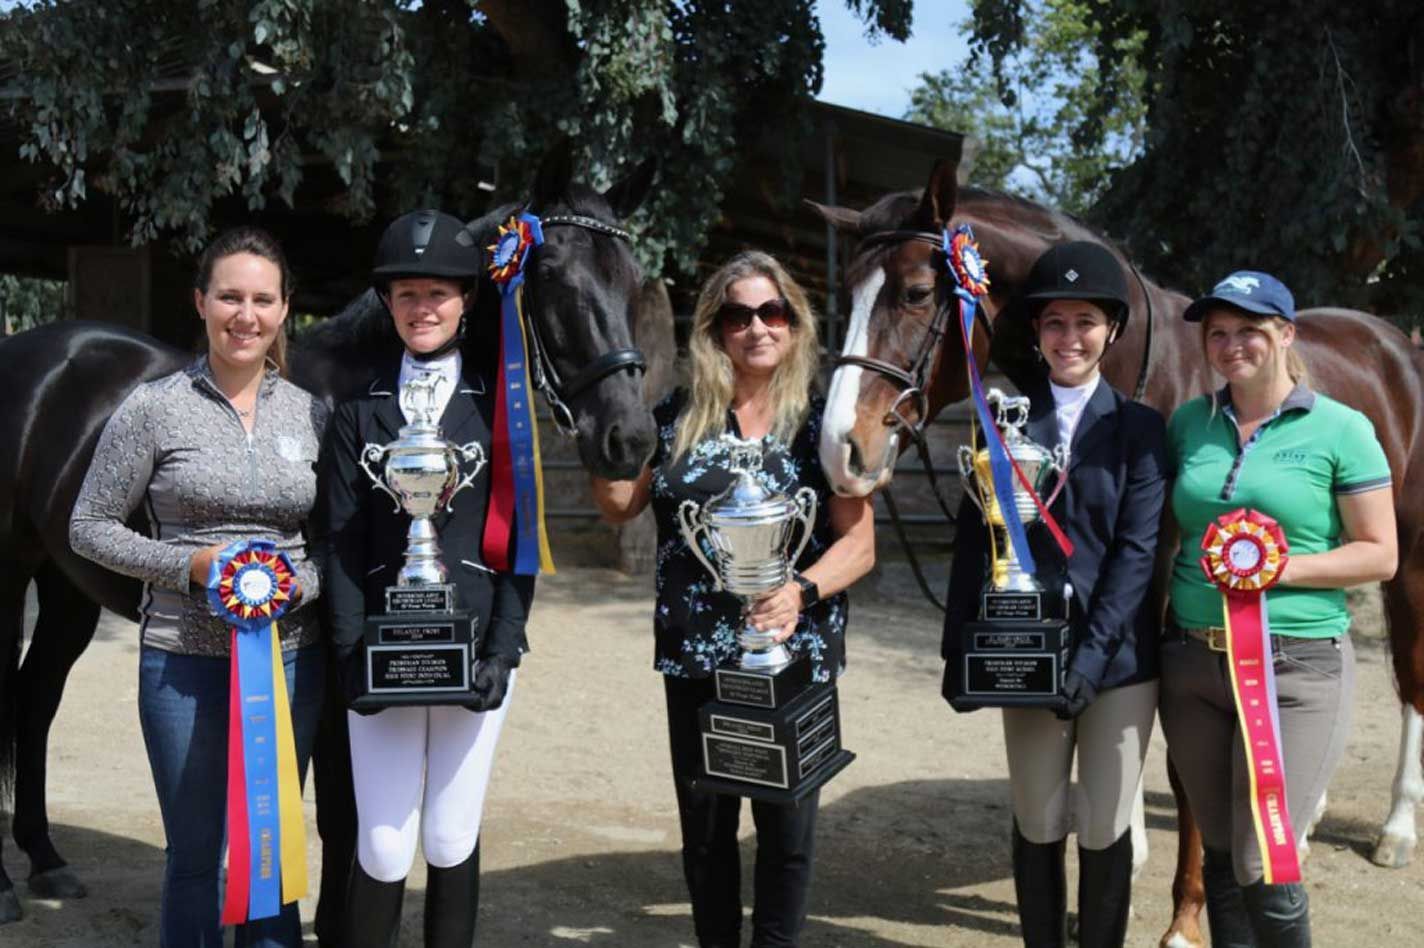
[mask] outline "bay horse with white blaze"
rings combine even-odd
[[[77,898],[88,892],[52,844],[45,803],[47,737],[70,669],[93,637],[101,607],[136,620],[140,585],[77,556],[68,545],[68,519],[100,433],[114,408],[139,384],[179,370],[194,357],[139,333],[106,324],[60,322],[0,341],[0,372],[12,394],[0,407],[0,561],[0,790],[14,783],[12,833],[30,862],[29,890],[36,897]],[[576,437],[582,465],[602,478],[634,477],[652,451],[655,427],[642,396],[642,355],[634,348],[633,327],[642,280],[627,234],[617,224],[647,195],[654,168],[647,162],[603,194],[573,182],[568,144],[545,154],[529,204],[503,207],[468,225],[482,247],[495,241],[497,226],[525,207],[542,217],[546,242],[530,254],[524,305],[533,385],[541,387],[565,433]],[[332,402],[363,386],[400,346],[383,303],[369,290],[338,315],[303,335],[291,356],[292,381]],[[324,945],[334,944],[356,839],[344,709],[330,702],[313,764],[324,860],[316,929]],[[464,350],[467,358],[492,368],[497,348],[499,293],[487,277],[478,287]],[[40,608],[29,650],[19,664],[26,588],[34,579]],[[21,906],[12,882],[0,864],[0,924],[21,918]],[[148,532],[141,511],[131,525]]]
[[[891,193],[864,211],[814,205],[825,220],[861,240],[845,275],[852,306],[845,347],[829,388],[820,448],[823,467],[836,492],[860,497],[890,482],[896,457],[943,407],[968,397],[969,388],[955,296],[948,292],[939,238],[944,228],[969,223],[988,263],[992,287],[981,303],[970,345],[979,368],[993,361],[1022,389],[1034,373],[1028,327],[998,323],[997,316],[1023,283],[1033,262],[1050,244],[1089,239],[1109,248],[1125,268],[1132,308],[1123,337],[1109,348],[1102,363],[1103,376],[1115,387],[1169,415],[1179,405],[1212,387],[1196,329],[1181,318],[1189,298],[1146,280],[1121,251],[1075,219],[1025,200],[957,185],[955,165],[941,161],[922,193]],[[1373,859],[1386,867],[1407,865],[1416,842],[1414,811],[1424,793],[1420,753],[1421,716],[1424,706],[1424,357],[1400,331],[1370,314],[1345,309],[1311,309],[1300,311],[1295,348],[1304,357],[1313,387],[1367,414],[1391,464],[1399,533],[1400,569],[1383,588],[1396,684],[1403,704],[1404,724],[1391,810]],[[1160,944],[1174,948],[1203,944],[1198,918],[1202,904],[1200,837],[1173,771],[1171,779],[1179,810],[1178,868],[1173,886],[1174,920]],[[1176,542],[1165,535],[1158,554],[1157,608],[1165,606],[1165,580]]]

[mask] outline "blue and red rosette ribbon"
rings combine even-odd
[[[555,572],[545,526],[542,472],[537,427],[528,368],[528,349],[522,305],[525,267],[531,250],[544,242],[539,217],[526,212],[511,217],[500,229],[496,243],[487,248],[491,254],[490,275],[501,292],[501,358],[496,388],[495,429],[492,434],[491,494],[482,544],[483,561],[494,569],[524,575]]]
[[[988,293],[990,283],[986,261],[981,255],[970,225],[962,224],[952,229],[944,228],[941,246],[959,303],[959,327],[973,404],[989,457],[992,487],[1017,559],[1026,573],[1036,572],[1036,564],[1029,547],[1023,524],[1016,514],[1017,504],[1014,498],[1014,479],[1033,500],[1046,527],[1065,556],[1071,556],[1074,546],[1009,452],[988,405],[985,391],[974,354],[972,342],[975,312],[981,297]]]
[[[276,622],[292,605],[298,589],[291,561],[268,540],[236,541],[218,554],[210,569],[207,594],[212,611],[231,625],[227,809],[228,870],[221,922],[226,925],[277,915],[284,904],[296,901],[306,893],[305,835],[292,719]]]

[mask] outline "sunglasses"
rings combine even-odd
[[[718,318],[721,326],[734,332],[744,331],[749,327],[754,317],[759,319],[767,329],[782,329],[794,323],[795,318],[786,300],[778,298],[769,300],[754,308],[739,303],[724,303],[718,311]]]

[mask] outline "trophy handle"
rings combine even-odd
[[[677,520],[681,531],[693,554],[714,579],[714,591],[721,591],[723,586],[720,574],[703,552],[698,541],[699,537],[706,532],[706,526],[700,519],[700,507],[696,501],[684,500],[677,510]]]
[[[472,441],[464,445],[449,445],[450,449],[466,462],[473,462],[473,466],[468,473],[462,475],[454,488],[449,495],[444,506],[447,512],[452,510],[453,498],[460,490],[470,486],[475,478],[487,463],[484,449],[480,443]]]
[[[965,445],[960,445],[958,451],[958,461],[961,483],[965,492],[974,504],[987,519],[987,513],[975,487],[973,479],[973,464],[975,452],[972,447]]]
[[[383,491],[392,499],[395,505],[394,512],[399,513],[402,509],[400,498],[370,466],[372,462],[379,462],[386,452],[386,446],[367,443],[362,449],[358,457],[358,462],[372,482],[374,487]]]
[[[1068,446],[1060,442],[1053,448],[1050,466],[1058,473],[1058,479],[1053,491],[1044,501],[1044,508],[1052,507],[1051,506],[1066,484],[1068,472],[1069,456]]]
[[[794,496],[795,502],[800,513],[797,519],[801,527],[801,536],[794,553],[789,556],[789,566],[793,571],[810,539],[813,531],[818,502],[815,492],[811,487],[801,487]]]

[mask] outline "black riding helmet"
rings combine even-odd
[[[484,256],[473,236],[458,218],[434,209],[425,209],[405,213],[387,227],[379,242],[371,275],[372,283],[384,301],[389,294],[390,281],[410,276],[449,279],[460,282],[464,291],[469,292],[476,284],[484,266]],[[458,329],[450,341],[431,352],[411,355],[417,360],[426,361],[440,357],[460,346],[465,333],[465,315],[462,314]]]
[[[1128,287],[1120,262],[1105,246],[1089,241],[1074,241],[1053,246],[1042,253],[1032,267],[1019,298],[1023,316],[1036,316],[1047,301],[1058,299],[1084,300],[1100,305],[1112,323],[1116,323],[1119,336],[1130,309]]]
[[[379,243],[371,279],[376,288],[384,292],[392,279],[404,277],[433,277],[472,282],[478,279],[483,265],[483,255],[474,238],[457,217],[432,209],[411,211],[399,217],[387,227]]]

